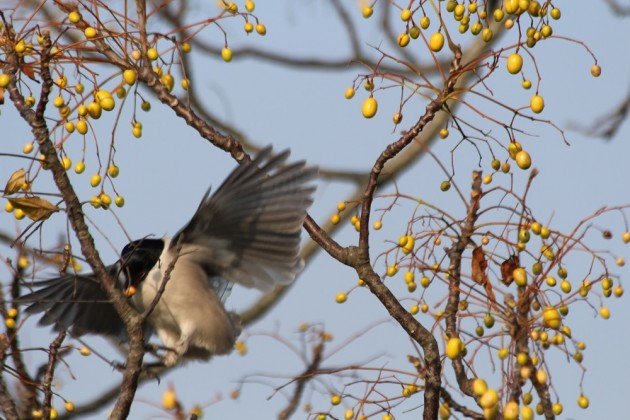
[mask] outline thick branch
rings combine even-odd
[[[43,382],[44,394],[44,399],[42,404],[43,410],[43,419],[49,419],[50,415],[52,399],[52,388],[51,390],[56,365],[58,358],[58,350],[66,336],[65,330],[60,332],[56,339],[49,345],[49,360]]]
[[[460,299],[461,264],[462,256],[470,242],[470,238],[474,232],[475,223],[478,217],[478,212],[482,195],[481,184],[482,181],[481,172],[475,171],[473,174],[473,179],[471,195],[471,200],[469,204],[467,214],[458,239],[448,253],[450,261],[449,272],[449,290],[448,301],[445,310],[446,331],[447,337],[458,337],[457,315]],[[452,364],[460,390],[465,394],[469,396],[473,396],[471,382],[467,376],[462,359],[458,357],[452,360]]]

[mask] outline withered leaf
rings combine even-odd
[[[36,196],[17,198],[8,199],[15,209],[21,209],[32,221],[39,221],[48,219],[52,213],[59,211],[58,207],[52,203],[46,200]]]
[[[25,63],[21,65],[21,71],[32,80],[36,80],[35,75],[35,68],[32,63]]]
[[[520,266],[520,260],[518,255],[512,255],[506,260],[502,263],[500,269],[501,273],[502,281],[507,287],[512,283],[514,279],[512,274],[514,270]]]
[[[488,281],[486,272],[488,265],[488,263],[485,257],[485,254],[482,248],[479,246],[473,249],[471,265],[472,278],[476,283],[484,285]]]
[[[24,169],[19,169],[12,174],[7,183],[4,190],[4,196],[13,194],[17,192],[24,187],[28,185],[26,179],[26,173]]]

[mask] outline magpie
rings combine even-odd
[[[171,238],[145,238],[133,241],[124,247],[118,261],[107,267],[118,288],[125,293],[133,307],[141,313],[149,310],[147,333],[156,333],[166,349],[163,362],[170,367],[182,358],[207,360],[214,355],[228,354],[232,349],[241,329],[238,317],[223,306],[233,284],[266,291],[293,281],[305,264],[299,255],[301,229],[316,188],[312,183],[317,174],[317,168],[306,165],[304,161],[288,164],[289,150],[276,154],[267,146],[251,161],[236,167],[213,195],[208,190],[190,221]],[[27,304],[26,313],[43,313],[39,325],[52,325],[55,330],[70,330],[74,335],[97,334],[116,337],[124,341],[126,334],[124,325],[103,288],[100,280],[93,274],[68,273],[56,278],[30,283],[31,292],[19,298],[18,303]]]

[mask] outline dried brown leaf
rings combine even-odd
[[[512,274],[514,270],[520,266],[520,260],[518,255],[512,255],[506,260],[502,263],[500,268],[501,272],[502,281],[507,287],[512,283],[514,279]]]
[[[4,189],[4,196],[13,194],[17,192],[24,187],[28,185],[26,178],[26,173],[24,169],[19,169],[12,174],[7,183]]]
[[[21,71],[31,79],[36,81],[35,74],[35,68],[32,63],[23,63],[21,67]]]
[[[484,285],[488,280],[486,272],[488,265],[488,263],[485,257],[485,254],[482,248],[479,246],[473,249],[471,264],[472,278],[476,283]]]
[[[46,200],[36,196],[31,197],[15,198],[9,200],[14,208],[22,210],[31,220],[36,221],[45,220],[49,218],[52,213],[59,211],[58,207],[52,203]]]

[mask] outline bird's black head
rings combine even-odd
[[[163,250],[165,244],[162,239],[150,239],[146,238],[130,242],[124,247],[121,254],[121,269],[124,279],[123,290],[127,291],[131,290],[130,296],[137,286],[144,280],[151,269],[156,265]],[[129,288],[133,286],[133,290]]]

